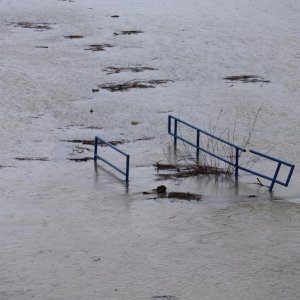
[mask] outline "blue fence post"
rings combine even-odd
[[[200,148],[200,132],[201,131],[197,130],[197,151],[196,149],[197,162],[199,162],[200,151],[199,146]]]
[[[126,182],[130,181],[129,180],[129,163],[130,157],[131,156],[127,155],[126,164]]]
[[[236,148],[235,157],[235,179],[238,179],[239,161],[239,148],[236,147],[235,150]]]
[[[276,182],[277,177],[279,173],[281,165],[281,162],[278,162],[278,163],[274,176],[272,180],[272,182],[269,188],[269,192],[272,192],[272,190],[274,186],[274,185]]]
[[[176,148],[177,144],[177,119],[174,119],[174,145]]]
[[[171,117],[169,114],[168,119],[168,134],[171,134]]]
[[[97,154],[98,146],[98,139],[99,138],[95,137],[94,146],[94,160],[97,160],[97,156],[98,152]]]

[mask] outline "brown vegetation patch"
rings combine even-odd
[[[245,83],[270,83],[270,81],[263,78],[259,76],[253,75],[237,75],[233,76],[228,76],[223,78],[223,79],[233,81],[239,81]]]
[[[68,36],[64,36],[64,38],[69,39],[80,39],[85,37],[82,35],[66,35]]]
[[[9,24],[12,25],[14,25],[14,27],[18,27],[25,28],[35,29],[39,31],[41,31],[53,29],[50,25],[52,25],[55,23],[47,23],[43,22],[39,23],[27,22],[13,22]]]
[[[229,171],[219,168],[207,165],[200,165],[196,164],[192,165],[167,164],[162,164],[158,163],[154,165],[157,169],[158,170],[172,170],[175,172],[169,173],[164,173],[158,174],[159,180],[164,180],[180,178],[186,178],[195,176],[206,175],[230,175]]]
[[[140,30],[123,30],[125,31],[115,32],[114,31],[114,35],[130,35],[135,34],[133,35],[139,34],[144,32]]]
[[[106,74],[108,75],[113,74],[117,74],[121,72],[127,72],[140,73],[138,72],[157,70],[157,69],[150,67],[145,67],[140,66],[136,67],[108,67],[105,69],[103,69],[104,72],[108,72]]]
[[[151,88],[155,88],[156,84],[157,85],[165,84],[169,82],[174,82],[171,80],[148,80],[150,81],[142,80],[133,80],[123,83],[111,83],[99,85],[100,88],[108,90],[112,92],[118,92],[127,91],[131,89]]]
[[[100,51],[105,51],[105,48],[109,48],[114,47],[110,44],[103,43],[105,44],[93,44],[86,46],[89,47],[84,49],[84,50],[93,51],[93,52]]]

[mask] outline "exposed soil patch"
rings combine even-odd
[[[151,67],[145,67],[139,66],[137,67],[108,67],[105,69],[103,69],[104,72],[108,72],[106,73],[107,75],[114,74],[115,74],[123,72],[130,72],[137,73],[145,71],[148,71],[159,70]]]
[[[42,31],[54,29],[49,25],[53,25],[56,23],[47,23],[43,22],[39,23],[27,22],[13,22],[9,24],[12,25],[14,25],[14,27],[18,27],[25,28],[35,29],[39,31]]]
[[[126,31],[114,32],[114,35],[134,35],[139,34],[144,32],[140,30],[124,30]]]
[[[234,76],[228,76],[223,78],[223,79],[233,81],[239,81],[245,83],[270,83],[270,81],[263,78],[259,76],[251,75],[238,75]]]
[[[94,160],[94,158],[92,157],[84,157],[82,158],[68,158],[68,160],[76,162],[86,162],[90,160]]]
[[[98,51],[105,51],[105,48],[109,48],[114,47],[110,44],[109,44],[103,43],[105,44],[93,44],[86,46],[88,47],[83,50],[86,50],[95,52]]]
[[[131,89],[153,88],[155,88],[157,84],[158,85],[165,84],[169,82],[174,82],[171,80],[148,80],[150,81],[142,80],[133,80],[123,83],[111,83],[99,85],[99,88],[108,90],[111,92],[118,92],[127,91]]]
[[[80,39],[85,37],[82,35],[67,35],[69,36],[64,36],[64,38],[69,39]]]
[[[160,180],[164,180],[180,178],[184,178],[203,175],[232,175],[228,171],[220,168],[214,167],[207,165],[190,165],[168,164],[162,164],[158,163],[153,166],[156,167],[158,171],[161,170],[172,170],[175,172],[168,173],[164,173],[158,174],[158,179]]]
[[[46,157],[36,157],[38,158],[30,157],[15,157],[16,160],[25,161],[48,161],[50,160]]]

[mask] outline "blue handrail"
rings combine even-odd
[[[272,191],[275,183],[282,185],[286,187],[288,186],[294,170],[295,165],[291,164],[287,162],[276,158],[269,155],[264,154],[254,150],[249,150],[250,153],[260,156],[278,163],[273,177],[270,177],[258,172],[246,168],[239,165],[239,159],[242,152],[246,152],[246,149],[227,141],[208,132],[199,128],[180,119],[169,114],[168,119],[168,134],[174,137],[174,145],[177,146],[177,139],[182,141],[190,145],[196,149],[196,154],[197,160],[199,162],[200,150],[207,154],[212,156],[234,167],[235,169],[235,178],[238,179],[238,171],[241,170],[263,178],[272,182],[269,188],[270,193]],[[200,146],[200,133],[201,133],[221,142],[234,148],[235,148],[235,162],[230,161]],[[178,123],[183,124],[197,131],[196,140],[196,144],[193,143],[182,137],[177,134],[178,130]],[[285,182],[277,180],[280,169],[282,165],[284,165],[290,168],[289,173]],[[174,131],[172,131],[172,120],[174,120]]]
[[[101,160],[125,176],[126,178],[126,182],[130,181],[129,180],[129,167],[130,155],[129,155],[116,147],[110,143],[97,136],[95,136],[94,151],[94,160],[100,159]],[[116,166],[112,163],[102,157],[98,155],[98,146],[99,142],[105,144],[116,151],[120,153],[126,157],[126,171],[121,170],[120,168]]]

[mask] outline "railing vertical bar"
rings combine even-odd
[[[272,192],[273,188],[277,178],[281,165],[281,162],[278,162],[278,163],[273,179],[271,184],[269,188],[269,192]]]
[[[96,135],[94,143],[94,160],[97,160],[98,148],[98,139]]]
[[[127,155],[126,164],[126,182],[130,181],[129,180],[129,163],[130,157],[131,156]]]
[[[239,150],[238,148],[234,148],[236,149],[235,154],[235,178],[238,179],[238,175],[240,174],[238,174],[239,166]]]
[[[168,134],[172,133],[171,132],[171,117],[169,114],[168,119]]]
[[[177,144],[177,119],[174,119],[174,145],[176,148]]]
[[[196,150],[197,162],[199,162],[200,150],[199,146],[200,148],[200,132],[201,131],[197,130],[197,148]]]
[[[285,186],[288,186],[292,175],[294,170],[295,166],[292,166],[289,173],[288,177],[286,181]]]

